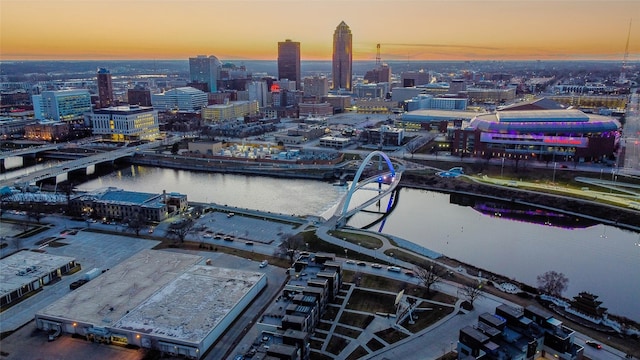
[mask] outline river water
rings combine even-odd
[[[564,295],[571,298],[583,290],[595,293],[611,313],[622,315],[640,322],[640,308],[637,304],[640,294],[640,234],[601,224],[585,227],[567,228],[510,220],[503,217],[484,215],[471,207],[452,204],[449,195],[436,192],[404,188],[400,191],[398,204],[384,223],[383,232],[400,237],[447,256],[535,286],[536,276],[550,270],[564,273],[569,279],[569,286]],[[133,191],[159,193],[163,190],[187,194],[190,201],[210,202],[245,208],[289,214],[318,215],[328,217],[347,190],[343,187],[320,181],[194,172],[138,166],[132,166],[80,185],[78,190],[92,190],[110,186]],[[353,218],[348,224],[359,227],[369,224],[371,215],[361,214]],[[379,224],[370,229],[380,230]],[[364,195],[358,192],[354,199]]]

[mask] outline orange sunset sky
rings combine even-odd
[[[631,22],[629,61],[640,61],[640,0],[613,1],[539,0],[279,0],[0,0],[0,60],[113,59],[183,59],[200,54],[216,56],[221,59],[277,60],[277,42],[290,39],[301,43],[302,60],[330,60],[332,53],[332,34],[339,22],[344,20],[352,30],[354,60],[375,60],[376,44],[380,42],[382,60],[476,60],[489,59],[504,60],[593,59],[622,60]]]

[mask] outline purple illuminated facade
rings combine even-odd
[[[479,115],[472,119],[467,127],[455,131],[453,135],[452,154],[462,157],[499,158],[518,160],[563,161],[601,161],[613,155],[618,145],[621,124],[613,118],[585,113],[575,109],[554,109],[552,110],[526,110],[498,111],[494,113]]]

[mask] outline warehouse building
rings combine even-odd
[[[35,318],[37,328],[48,331],[53,330],[86,338],[91,341],[110,344],[139,346],[148,349],[156,349],[167,355],[198,359],[211,347],[232,323],[267,285],[266,274],[222,268],[199,264],[204,260],[201,256],[165,251],[144,250],[37,313]]]
[[[44,286],[57,281],[64,275],[75,272],[80,269],[80,264],[77,264],[75,258],[30,251],[21,251],[10,256],[0,259],[0,307],[3,309],[12,306],[23,299],[36,293],[41,290]]]

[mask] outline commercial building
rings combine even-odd
[[[28,118],[17,118],[6,116],[0,116],[0,138],[5,139],[9,138],[13,136],[22,136],[25,132],[25,127],[29,124],[33,123],[35,120]]]
[[[233,120],[247,116],[255,115],[259,112],[258,101],[234,101],[232,102],[228,102],[224,104],[220,104],[210,105],[203,108],[201,114],[203,121],[214,122]]]
[[[81,265],[76,263],[75,258],[64,256],[60,256],[44,253],[28,251],[24,250],[0,259],[0,306],[3,309],[12,306],[26,297],[31,296],[42,290],[43,286],[50,284],[58,280],[63,276],[74,272],[78,270]]]
[[[315,76],[311,77],[305,77],[304,82],[304,97],[313,97],[317,101],[323,97],[328,95],[329,87],[327,78],[323,76]]]
[[[352,34],[348,25],[343,20],[337,27],[334,32],[333,39],[332,77],[332,89],[337,90],[343,89],[347,91],[352,91]]]
[[[363,129],[360,136],[360,140],[368,144],[373,144],[385,146],[401,146],[404,139],[404,129],[392,127],[387,125],[383,125],[379,128],[369,129]]]
[[[267,107],[270,103],[270,98],[268,95],[268,86],[266,81],[253,81],[247,84],[248,101],[257,101],[259,108],[263,108]]]
[[[96,105],[97,108],[102,108],[109,107],[114,105],[114,95],[113,90],[112,79],[110,71],[104,68],[99,68],[97,72],[98,103]]]
[[[151,99],[151,93],[149,89],[147,89],[140,85],[136,85],[133,89],[127,89],[127,100],[128,104],[132,105],[145,106],[152,106]]]
[[[298,104],[299,112],[300,117],[312,115],[310,116],[329,116],[333,115],[334,110],[332,105],[326,102],[322,103],[302,103]]]
[[[601,161],[613,155],[619,141],[621,125],[616,119],[600,115],[588,114],[576,109],[530,110],[513,109],[475,116],[468,125],[454,132],[452,154],[456,155],[488,158],[499,157],[516,160],[569,161],[579,162],[588,161]]]
[[[70,133],[70,127],[69,123],[61,122],[50,120],[43,120],[38,122],[29,124],[24,126],[24,134],[26,139],[37,141],[62,141],[67,139]]]
[[[431,95],[424,94],[420,94],[404,102],[406,111],[411,111],[423,109],[454,110],[458,110],[463,111],[467,109],[467,104],[468,102],[466,98],[448,97],[435,97]]]
[[[574,360],[582,359],[584,350],[581,346],[575,344],[575,331],[565,326],[549,312],[535,306],[529,306],[524,309],[516,308],[504,304],[498,306],[493,314],[487,312],[480,315],[476,326],[467,326],[460,330],[457,348],[458,354],[458,359],[485,359],[489,360],[508,359],[551,359]]]
[[[344,149],[344,148],[352,143],[352,140],[349,138],[330,136],[325,136],[320,138],[319,143],[320,146],[333,148],[338,149]]]
[[[204,55],[199,55],[194,58],[189,58],[189,64],[190,78],[191,82],[195,82],[207,84],[207,92],[217,92],[218,88],[217,83],[220,79],[220,75],[222,64],[218,58],[212,55],[208,57]]]
[[[199,111],[208,104],[208,97],[206,92],[190,87],[178,87],[180,88],[171,89],[159,94],[152,94],[152,103],[155,110],[162,111],[172,110],[183,111]]]
[[[431,81],[431,77],[430,73],[421,70],[419,71],[407,71],[401,73],[401,83],[402,87],[415,87],[421,85],[429,84]]]
[[[441,132],[446,132],[449,128],[453,129],[460,128],[465,121],[468,122],[472,119],[481,114],[481,113],[470,111],[440,110],[414,110],[402,114],[399,120],[396,121],[396,125],[408,129],[428,129],[435,130],[437,129]]]
[[[390,82],[379,82],[377,83],[358,84],[354,85],[353,91],[354,97],[358,98],[371,99],[384,99],[390,91]]]
[[[40,95],[33,95],[32,99],[34,108],[34,115],[37,120],[50,120],[70,122],[75,122],[83,120],[85,113],[92,111],[91,100],[91,96],[88,90],[84,89],[74,89],[70,90],[43,91]]]
[[[153,140],[159,136],[158,112],[150,107],[142,107],[135,105],[128,105],[124,106],[111,107],[100,109],[96,109],[90,116],[90,122],[93,129],[93,134],[114,141],[149,140]]]
[[[301,90],[301,72],[300,49],[300,43],[288,39],[283,42],[278,42],[278,80],[287,79],[296,83],[296,90]]]
[[[165,193],[159,194],[125,191],[113,188],[108,188],[96,192],[81,194],[69,200],[69,207],[71,212],[75,215],[82,215],[94,218],[110,220],[121,220],[139,218],[143,219],[149,222],[160,222],[172,215],[186,211],[188,207],[187,196],[183,194],[175,193]]]
[[[56,330],[92,341],[123,346],[129,345],[158,350],[163,354],[194,359],[200,359],[235,320],[267,285],[266,274],[203,265],[205,258],[195,255],[165,251],[143,250],[40,311],[35,316],[36,327],[42,330]]]
[[[379,64],[373,70],[367,71],[364,77],[364,80],[369,83],[391,83],[391,67],[386,64]]]

